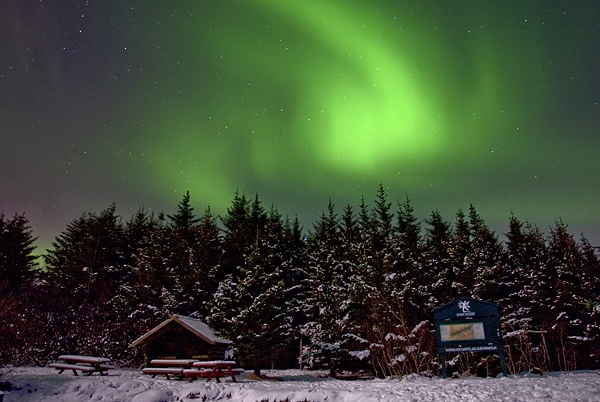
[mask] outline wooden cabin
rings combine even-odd
[[[233,347],[233,342],[217,336],[207,324],[197,319],[179,315],[172,316],[130,344],[129,347],[144,347],[145,364],[153,359],[188,359],[211,360],[220,360],[224,359],[226,349]]]

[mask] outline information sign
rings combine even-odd
[[[504,357],[504,345],[501,332],[498,306],[488,302],[467,298],[461,298],[434,310],[438,349],[440,356],[443,378],[447,377],[445,358],[445,353],[462,352],[497,352],[500,357],[503,375],[507,375]]]
[[[442,342],[468,340],[484,340],[485,338],[484,324],[481,322],[472,322],[474,323],[440,324],[440,336]]]

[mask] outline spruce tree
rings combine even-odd
[[[126,245],[129,250],[129,255],[125,255],[128,260],[131,256],[135,256],[139,249],[145,248],[149,245],[149,241],[153,232],[159,228],[160,224],[158,219],[154,214],[141,207],[125,224],[125,237]]]
[[[535,366],[548,370],[550,366],[545,351],[545,334],[539,331],[545,331],[544,306],[541,300],[541,291],[552,284],[546,274],[546,246],[543,234],[538,228],[527,222],[523,223],[511,213],[509,224],[509,230],[506,234],[507,239],[506,250],[506,264],[508,272],[508,297],[500,302],[503,308],[502,313],[502,325],[506,340],[509,362],[515,371],[529,370]]]
[[[201,220],[194,214],[194,209],[190,204],[189,190],[178,205],[176,214],[167,216],[170,222],[167,228],[167,243],[163,250],[164,261],[165,265],[162,269],[166,270],[170,276],[170,287],[165,287],[163,299],[170,305],[167,309],[172,313],[188,315],[196,310],[200,301],[196,290],[198,280],[202,275],[198,273],[200,269],[197,262],[197,256],[200,248],[199,229],[198,224]]]
[[[130,280],[125,257],[126,246],[123,226],[114,205],[99,213],[85,213],[69,225],[56,239],[45,258],[48,271],[40,288],[44,292],[42,309],[46,317],[45,323],[48,334],[52,334],[51,338],[40,339],[37,348],[52,356],[62,350],[68,350],[74,353],[113,356],[117,351],[115,346],[124,344],[132,340],[128,335],[127,327],[119,327],[132,311],[122,297],[122,289],[128,286]],[[64,323],[69,321],[70,325],[65,327]]]
[[[246,263],[242,266],[238,266],[235,272],[226,276],[221,282],[215,295],[209,321],[212,326],[223,334],[235,340],[242,364],[252,367],[258,375],[261,368],[279,366],[290,362],[290,348],[296,335],[292,326],[292,314],[288,308],[288,290],[291,285],[282,271],[283,263],[287,258],[283,247],[284,241],[283,223],[280,214],[273,206],[267,215],[256,197],[251,209],[250,218],[255,238],[254,242],[248,247]]]
[[[398,231],[403,248],[411,254],[416,255],[420,253],[421,241],[421,228],[417,218],[414,213],[414,208],[413,208],[410,200],[407,195],[405,199],[402,203],[398,202]]]
[[[117,207],[113,205],[98,214],[92,213],[86,213],[68,225],[66,230],[59,235],[52,244],[52,247],[44,257],[53,289],[60,294],[68,294],[72,297],[69,304],[79,305],[83,303],[103,305],[114,295],[124,277],[124,273],[121,269],[124,262],[124,233],[120,218],[115,212]]]
[[[600,261],[595,249],[584,235],[581,235],[580,245],[581,249],[581,259],[582,267],[580,277],[582,297],[585,301],[582,304],[582,325],[584,328],[582,339],[583,342],[581,350],[588,350],[587,356],[583,356],[581,363],[581,367],[597,367],[600,362]]]
[[[424,221],[428,224],[425,237],[426,241],[427,268],[425,271],[431,285],[431,292],[435,299],[435,304],[442,305],[458,297],[460,293],[457,292],[456,277],[454,266],[454,260],[453,256],[455,244],[450,223],[445,221],[438,210],[433,210],[430,215],[430,218]]]
[[[541,293],[547,310],[547,328],[549,332],[551,341],[557,351],[555,364],[554,368],[558,370],[573,370],[578,368],[576,354],[581,347],[582,339],[579,335],[585,331],[585,299],[581,282],[582,264],[579,246],[563,222],[559,220],[551,230],[548,248],[548,269],[552,285]]]
[[[430,302],[430,284],[433,279],[425,263],[423,240],[421,236],[421,229],[419,221],[414,214],[414,210],[407,195],[403,203],[398,202],[398,226],[395,230],[396,234],[390,243],[388,254],[394,257],[392,272],[389,279],[391,289],[391,299],[396,302],[398,311],[396,315],[402,315],[405,323],[414,324],[420,322]]]
[[[219,283],[223,276],[223,269],[221,265],[221,258],[223,250],[222,234],[218,226],[216,218],[211,213],[210,207],[207,207],[204,214],[199,223],[198,228],[198,246],[197,251],[194,257],[197,265],[197,270],[195,276],[192,280],[195,285],[194,293],[196,294],[197,308],[200,315],[204,317],[210,313],[209,308],[213,295],[217,289]]]
[[[14,293],[20,293],[25,290],[22,288],[33,278],[35,269],[37,268],[36,257],[32,254],[35,249],[34,243],[36,239],[34,236],[28,220],[24,214],[15,214],[12,219],[7,219],[3,213],[0,213],[0,288],[3,294]]]
[[[394,215],[391,211],[391,202],[388,202],[386,193],[382,183],[381,182],[376,196],[374,210],[374,215],[378,229],[376,230],[383,243],[393,235],[393,219]]]
[[[225,275],[234,274],[237,268],[245,266],[245,255],[256,236],[255,231],[252,230],[252,226],[250,218],[250,203],[244,194],[236,191],[226,215],[220,218],[224,228],[223,250],[222,265]]]
[[[340,234],[344,243],[348,246],[357,242],[360,238],[359,232],[358,221],[355,216],[352,206],[349,204],[344,208],[341,223],[341,227]]]
[[[170,227],[177,233],[182,235],[191,230],[197,225],[200,219],[196,217],[194,213],[194,208],[190,204],[190,195],[188,190],[182,200],[178,205],[178,208],[176,214],[167,216],[171,222]]]
[[[35,239],[28,221],[24,214],[16,214],[10,219],[6,218],[4,214],[0,212],[0,321],[2,328],[0,339],[0,366],[10,363],[15,364],[28,362],[22,359],[28,355],[29,340],[39,338],[41,334],[37,332],[38,326],[37,314],[35,312],[37,297],[33,283],[37,268],[36,257],[32,254],[35,248],[33,244]]]
[[[344,236],[341,232],[340,223],[331,198],[327,208],[327,212],[323,212],[308,237],[307,246],[308,257],[307,276],[303,285],[305,289],[304,310],[307,317],[302,329],[302,334],[307,339],[302,357],[303,364],[309,367],[318,368],[328,367],[336,358],[343,339],[343,335],[349,330],[349,287],[347,283],[347,265],[344,260],[346,243]]]

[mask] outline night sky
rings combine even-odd
[[[339,214],[347,204],[359,205],[362,195],[370,207],[382,182],[394,207],[408,195],[420,220],[437,208],[445,219],[452,222],[459,208],[467,211],[471,202],[489,226],[501,236],[507,231],[510,212],[547,232],[560,218],[577,238],[582,231],[596,246],[600,244],[600,7],[599,1],[443,1],[267,0],[136,1],[122,0],[0,0],[0,208],[7,216],[25,212],[42,252],[68,224],[86,212],[100,212],[115,202],[118,214],[128,220],[140,207],[172,215],[187,190],[199,216],[209,205],[214,215],[224,215],[237,189],[251,198],[257,193],[267,209],[273,203],[284,217],[297,215],[307,232],[331,199]]]

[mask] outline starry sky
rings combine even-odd
[[[359,1],[355,0],[210,0],[194,1],[172,0],[0,0],[0,209],[7,215],[26,213],[42,251],[71,222],[86,212],[99,212],[116,202],[117,212],[127,220],[140,208],[173,214],[186,191],[200,216],[208,205],[216,216],[225,214],[237,189],[252,198],[257,193],[267,208],[273,203],[283,216],[298,217],[307,232],[331,199],[340,215],[345,205],[359,205],[362,196],[371,207],[381,182],[394,206],[408,196],[421,220],[437,208],[445,219],[452,222],[459,208],[467,211],[471,202],[489,226],[501,236],[507,231],[510,212],[546,232],[560,218],[577,238],[582,231],[596,246],[600,243],[600,3],[593,1],[482,0],[449,2],[390,0]]]

